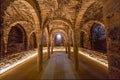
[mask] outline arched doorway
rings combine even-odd
[[[10,54],[19,52],[23,51],[27,49],[27,36],[24,29],[23,29],[21,25],[17,24],[18,25],[13,26],[10,31],[8,37],[7,51],[7,54]]]
[[[35,33],[32,33],[29,40],[29,49],[33,49],[37,48],[36,36]]]
[[[102,26],[98,24],[94,24],[94,25],[91,30],[91,46],[93,50],[99,51],[105,53],[107,52],[106,45],[106,34],[104,29],[103,26]]]
[[[64,43],[64,39],[62,35],[63,34],[57,33],[54,38],[54,46],[64,46],[65,44]]]

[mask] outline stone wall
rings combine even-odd
[[[2,32],[0,32],[0,58],[2,55]]]
[[[107,42],[108,46],[107,44],[108,48],[108,54],[109,68],[110,78],[113,79],[120,79],[120,0],[109,0],[105,2],[104,5],[104,17],[105,25],[107,26],[107,30],[108,38]]]

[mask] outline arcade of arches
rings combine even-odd
[[[0,0],[0,56],[0,60],[10,55],[26,51],[37,49],[38,54],[37,59],[38,67],[40,72],[43,68],[43,64],[44,64],[43,60],[44,56],[43,51],[43,47],[47,47],[48,60],[50,59],[55,47],[65,47],[66,53],[67,54],[69,59],[73,61],[75,69],[78,71],[80,67],[79,62],[79,50],[87,51],[87,52],[100,54],[101,56],[105,56],[107,57],[108,65],[108,73],[107,78],[114,79],[120,79],[120,25],[120,1],[118,0]]]

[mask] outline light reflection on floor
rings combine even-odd
[[[26,57],[13,64],[12,64],[9,66],[2,69],[1,67],[0,74],[2,74],[7,71],[22,63],[29,59],[34,58],[32,57],[37,56],[37,53],[34,53],[30,55],[26,58]],[[79,51],[79,54],[81,54],[87,57],[88,58],[93,60],[97,62],[106,67],[108,67],[108,64],[107,64],[103,62],[99,61],[99,59],[94,58],[86,54],[85,54],[81,51]],[[57,47],[52,50],[54,51],[65,51],[65,48],[63,47],[59,47],[61,48]],[[43,49],[43,53],[47,52],[47,47],[46,47],[44,48]],[[73,48],[71,48],[72,53],[73,52]]]

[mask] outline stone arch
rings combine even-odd
[[[107,50],[107,49],[106,46],[107,48],[106,43],[107,43],[106,40],[106,35],[105,30],[101,25],[97,24],[93,24],[93,26],[90,31],[91,31],[91,48],[94,50],[102,52],[106,52]]]
[[[87,22],[86,22],[84,26],[80,28],[82,29],[80,30],[86,31],[84,32],[90,33],[90,29],[91,29],[93,24],[100,24],[102,27],[103,25],[103,27],[107,33],[107,31],[106,28],[103,22],[95,20],[91,20]]]
[[[40,22],[41,18],[41,12],[40,7],[38,1],[34,0],[20,0],[18,1],[23,1],[29,3],[34,9],[36,13],[39,17],[38,16],[40,23],[41,21]],[[4,11],[9,7],[7,6],[11,6],[9,5],[15,1],[17,0],[9,0],[11,1],[6,0],[2,0],[1,4],[0,2],[1,8],[0,14],[1,13],[0,20],[2,23],[3,19],[1,16],[4,16],[5,15]]]
[[[80,26],[81,28],[80,24],[81,25],[83,26],[82,22],[85,22],[83,21],[82,21],[86,12],[88,11],[89,7],[90,7],[96,3],[98,3],[103,6],[103,1],[99,0],[90,0],[90,1],[83,3],[83,4],[77,16],[75,26],[78,30]],[[92,20],[92,19],[91,18],[91,20]],[[96,19],[95,18],[95,20],[96,20]]]
[[[14,4],[14,2],[20,2],[21,4],[24,4],[28,9],[32,11],[31,14],[34,20],[34,24],[32,25],[35,30],[36,33],[39,33],[40,32],[40,14],[38,14],[38,11],[37,12],[35,7],[34,4],[38,4],[36,3],[36,0],[30,2],[26,0],[16,0],[16,1],[14,0],[11,2],[11,4]],[[27,21],[21,20],[21,21],[15,21],[15,22],[13,22],[7,25],[5,28],[4,32],[7,30],[8,31],[7,33],[4,33],[4,36],[8,35],[8,33],[12,25],[18,24],[17,23],[20,23],[21,24],[21,23],[29,23]],[[5,42],[5,44],[7,44],[7,40],[8,40],[7,37],[4,37],[4,42]],[[6,10],[8,8],[9,4],[5,6],[6,7]],[[37,34],[37,36],[40,36]],[[7,2],[8,4],[9,2]],[[32,4],[31,2],[33,2]],[[5,0],[6,1],[6,0]],[[4,2],[4,1],[3,1]],[[39,9],[38,9],[39,10]],[[39,17],[38,16],[39,16]],[[35,25],[34,24],[35,24]]]
[[[93,28],[94,27],[98,25],[101,25],[105,31],[106,36],[107,35],[106,28],[104,24],[102,22],[98,21],[90,20],[92,21],[87,22],[82,28],[81,30],[85,30],[83,31],[87,32],[88,36],[86,40],[88,41],[88,45],[89,47],[87,48],[92,49],[92,41],[91,43],[92,38],[91,31]],[[106,47],[107,47],[107,46],[106,45]]]
[[[27,36],[28,36],[27,31],[23,25],[23,24],[28,22],[25,21],[17,21],[11,24],[7,27],[5,27],[3,32],[3,36],[4,40],[3,38],[5,44],[7,44],[8,40],[8,35],[12,27],[18,24],[22,26],[23,27],[25,31]]]
[[[39,32],[40,30],[40,21],[38,16],[33,6],[28,2],[24,0],[17,0],[19,1],[25,5],[26,7],[27,5],[27,8],[31,9],[32,12],[31,13],[34,20],[35,26],[36,30],[35,28],[36,32]]]
[[[65,36],[67,41],[68,39],[68,37],[66,31],[65,31],[62,29],[55,29],[51,32],[50,36],[52,39],[52,34],[53,36],[55,35],[53,34],[60,33],[64,34],[64,38]]]
[[[62,35],[65,41],[64,45],[65,43],[66,45],[68,38],[67,33],[63,30],[59,29],[55,29],[54,31],[53,29],[53,33],[52,31],[50,38],[51,36],[51,40],[53,40],[56,34],[59,33]]]
[[[81,8],[77,16],[75,26],[77,28],[79,28],[83,17],[89,6],[91,6],[95,1],[96,0],[91,0],[93,1],[90,1],[87,3],[81,6]]]
[[[15,53],[20,52],[26,50],[27,50],[27,45],[28,47],[27,40],[27,35],[23,27],[19,24],[18,24],[14,26],[13,26],[10,31],[8,36],[7,49],[7,54]]]
[[[48,26],[50,26],[50,24],[58,22],[63,24],[70,28],[70,29],[74,29],[72,28],[72,24],[69,20],[61,18],[53,18],[55,19],[51,19],[47,20],[46,25],[45,23],[45,27]]]
[[[29,43],[28,41],[29,47],[29,49],[33,49],[37,48],[37,40],[35,32],[32,32],[29,37]]]
[[[67,20],[69,19],[61,18],[53,18],[53,21],[60,20],[58,21],[62,21],[69,25],[71,28],[72,26],[72,25],[71,21]]]
[[[65,32],[67,32],[66,29],[62,28],[58,27],[60,28],[53,28],[50,30],[50,34],[52,34],[52,32],[54,32],[56,30],[61,30]]]

